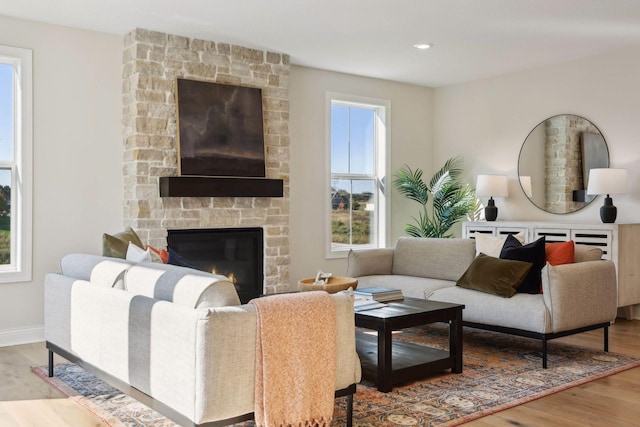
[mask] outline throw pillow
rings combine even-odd
[[[161,262],[165,264],[167,264],[169,259],[169,252],[165,249],[158,249],[153,247],[147,244],[146,249],[147,249],[151,250],[152,256],[152,261],[157,262]],[[158,259],[156,259],[154,255],[156,255]]]
[[[190,262],[185,258],[175,251],[169,247],[168,251],[169,255],[168,264],[185,267],[190,268],[197,270],[201,269]]]
[[[461,278],[457,281],[456,285],[464,288],[477,290],[483,292],[503,297],[512,297],[532,267],[532,263],[520,261],[495,258],[481,253],[472,262]]]
[[[131,242],[142,249],[144,246],[139,237],[131,227],[127,227],[124,231],[113,235],[103,233],[103,256],[119,258],[125,259],[129,242]]]
[[[504,244],[506,240],[506,237],[497,237],[476,233],[474,236],[476,244],[476,255],[483,253],[490,256],[498,258]],[[512,235],[519,241],[524,244],[525,240],[524,233],[522,232]]]
[[[152,258],[151,257],[151,252],[149,249],[145,250],[139,247],[131,242],[129,242],[127,251],[126,256],[126,260],[136,263],[147,262],[151,262]]]
[[[522,245],[516,238],[510,235],[507,238],[500,254],[500,258],[528,262],[532,263],[532,267],[523,281],[517,289],[517,292],[523,293],[536,294],[540,293],[541,286],[541,269],[546,265],[545,252],[545,240],[544,236],[537,240],[526,245]]]
[[[575,253],[575,246],[573,241],[566,241],[568,242],[546,243],[545,248],[546,261],[553,266],[565,264],[569,264],[574,263]]]

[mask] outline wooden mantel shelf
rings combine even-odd
[[[283,197],[283,179],[272,179],[260,177],[220,177],[198,176],[176,176],[174,177],[160,177],[159,181],[160,193],[160,197]]]

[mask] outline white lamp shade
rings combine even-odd
[[[507,177],[503,175],[478,175],[477,178],[475,194],[479,197],[508,197],[508,186]]]
[[[620,194],[626,194],[628,191],[628,173],[626,169],[602,168],[592,168],[589,173],[587,194],[591,195]]]
[[[532,190],[531,176],[520,176],[519,179],[523,190],[527,196],[527,197],[531,198],[533,197]]]

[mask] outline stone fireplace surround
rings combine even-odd
[[[289,102],[288,94],[290,61],[288,55],[140,29],[135,29],[124,37],[122,97],[123,101],[124,151],[123,169],[124,179],[124,224],[132,226],[144,241],[153,247],[166,248],[167,230],[178,229],[244,227],[262,227],[264,231],[264,292],[271,293],[286,291],[289,287]],[[178,149],[175,93],[177,77],[229,84],[262,88],[265,138],[266,177],[285,181],[283,198],[249,197],[159,197],[159,177],[178,175]]]

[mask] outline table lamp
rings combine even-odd
[[[589,172],[587,194],[592,195],[605,195],[604,204],[600,209],[600,216],[603,223],[614,223],[617,216],[617,209],[612,202],[611,194],[626,194],[628,191],[628,175],[626,169],[604,168],[592,168]]]
[[[476,189],[475,192],[477,197],[489,197],[488,203],[485,209],[485,219],[488,221],[494,221],[497,219],[498,209],[495,205],[493,197],[508,197],[508,192],[507,177],[503,175],[477,175]]]

